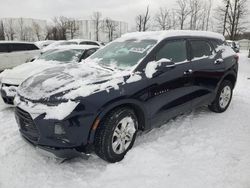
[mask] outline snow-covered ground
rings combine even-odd
[[[122,162],[114,164],[109,164],[103,161],[94,155],[89,158],[89,160],[77,159],[60,163],[58,161],[42,156],[24,141],[20,137],[13,113],[13,109],[7,108],[1,103],[0,106],[0,188],[25,187],[25,188],[42,187],[56,188],[59,187],[82,187],[135,188],[159,187],[166,188],[250,188],[250,59],[248,59],[245,52],[240,55],[240,65],[239,76],[232,103],[228,111],[222,114],[216,114],[209,111],[204,107],[178,117],[162,127],[154,130],[138,138],[134,148],[130,151]]]

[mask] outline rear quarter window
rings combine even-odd
[[[193,58],[198,58],[211,56],[212,55],[214,50],[213,49],[213,48],[208,41],[204,40],[194,40],[190,42],[191,44],[191,46]]]

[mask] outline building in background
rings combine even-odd
[[[99,35],[98,37],[100,42],[110,42],[110,40],[113,40],[128,32],[128,23],[124,22],[116,21],[112,20],[113,24],[113,32],[112,39],[110,39],[109,35],[110,31],[111,30],[106,27],[106,23],[105,20],[101,20],[101,23],[99,29]],[[96,40],[96,32],[95,21],[93,20],[78,20],[78,22],[79,30],[77,35],[75,38],[87,39],[92,40]]]
[[[47,21],[45,20],[36,19],[28,18],[0,18],[0,22],[1,20],[3,23],[5,35],[5,40],[12,40],[29,41],[33,41],[42,40],[45,38],[46,32]]]

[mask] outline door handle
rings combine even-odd
[[[184,75],[190,75],[194,72],[192,71],[194,70],[190,69],[186,71],[185,70]]]
[[[214,64],[220,64],[224,62],[224,60],[222,59],[218,59],[216,60],[215,60]]]

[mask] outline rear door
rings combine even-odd
[[[190,78],[188,72],[190,68],[190,63],[188,59],[187,44],[185,39],[176,40],[166,41],[164,45],[156,52],[155,57],[156,62],[161,59],[169,59],[175,63],[175,67],[171,68],[162,74],[153,78],[149,79],[148,84],[150,85],[149,90],[149,98],[146,103],[149,112],[151,117],[151,125],[156,126],[160,125],[169,119],[177,115],[182,112],[184,112],[191,108],[190,94],[192,93],[192,87]]]
[[[191,39],[193,40],[189,40],[189,45],[192,56],[191,65],[193,73],[192,74],[193,83],[195,91],[193,94],[193,107],[196,107],[202,105],[211,103],[212,99],[214,98],[215,92],[214,92],[217,85],[224,71],[224,66],[221,58],[221,54],[216,52],[212,43],[207,39]]]

